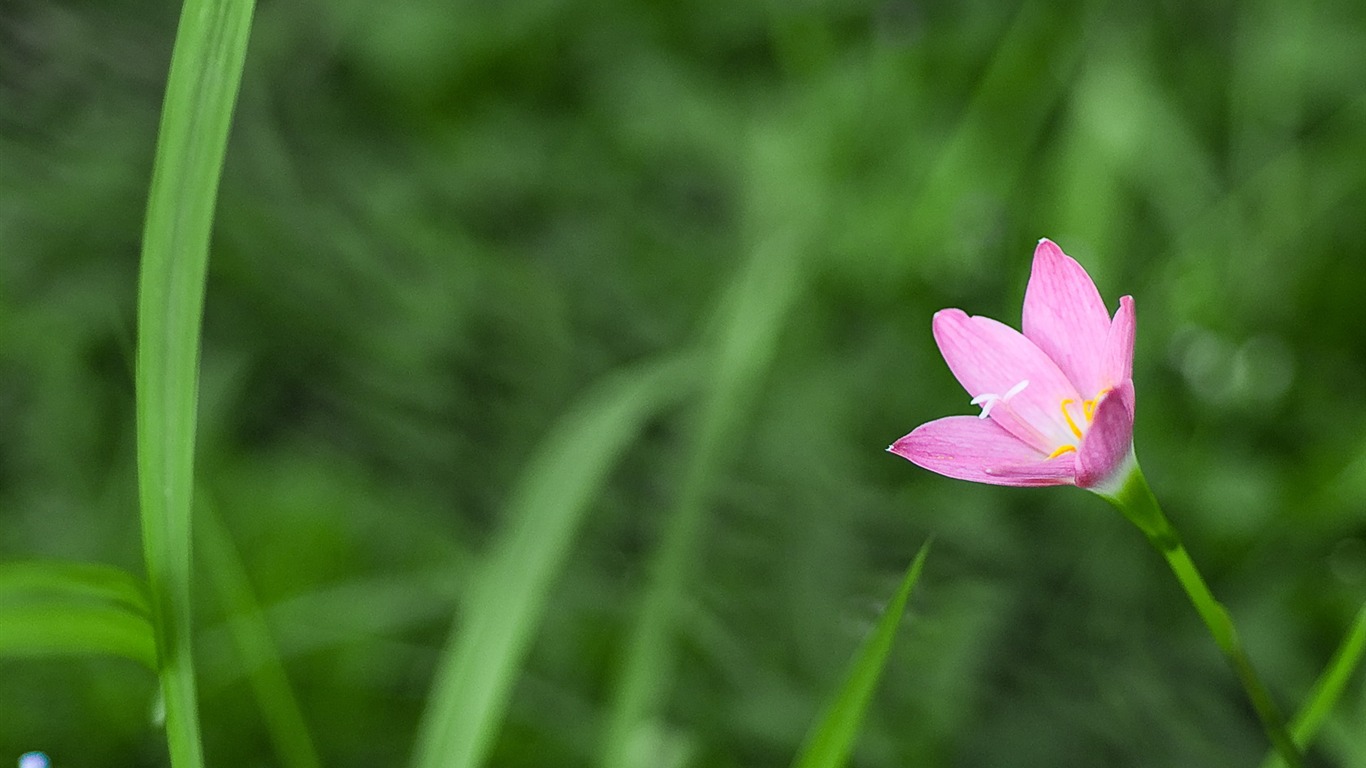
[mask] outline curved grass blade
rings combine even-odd
[[[203,766],[190,640],[191,520],[200,330],[211,228],[232,113],[241,79],[254,0],[185,0],[177,30],[158,135],[143,238],[139,288],[136,382],[137,452],[143,544],[156,632],[161,689],[166,709],[166,728],[171,763],[176,768]]]
[[[1290,736],[1300,749],[1307,749],[1340,698],[1347,684],[1366,650],[1366,605],[1358,611],[1346,636],[1323,672],[1315,682],[1306,701],[1289,723]],[[1285,764],[1275,752],[1264,758],[1261,768],[1281,768]]]
[[[152,670],[156,670],[156,653],[153,629],[150,619],[123,606],[111,603],[104,604],[51,600],[34,603],[12,604],[0,603],[0,656],[36,657],[93,654],[113,655],[134,660]]]
[[[698,366],[692,358],[673,358],[624,371],[595,387],[587,397],[555,425],[526,466],[511,496],[499,535],[482,566],[474,573],[460,619],[443,654],[420,727],[412,765],[418,768],[473,768],[482,764],[506,708],[509,696],[551,588],[589,506],[605,482],[618,456],[630,445],[648,421],[691,390]]]
[[[0,564],[0,604],[13,596],[40,595],[77,599],[105,601],[119,604],[145,617],[150,617],[151,611],[145,583],[123,569],[103,564],[33,561]]]
[[[395,639],[407,632],[451,615],[451,606],[459,601],[461,589],[470,580],[466,569],[463,564],[453,568],[395,573],[384,577],[367,577],[305,592],[262,607],[264,623],[270,627],[274,648],[282,659],[356,642],[356,638],[367,637]],[[225,624],[198,632],[196,644],[205,658],[205,674],[215,686],[226,686],[242,678],[249,670],[225,661],[237,646],[234,630]]]
[[[279,758],[279,764],[285,768],[318,768],[321,764],[299,705],[236,547],[228,531],[211,505],[202,502],[196,506],[197,517],[196,538],[200,552],[207,562],[207,570],[215,592],[224,608],[226,626]]]
[[[909,597],[920,575],[931,544],[928,540],[920,549],[907,571],[900,587],[885,609],[872,635],[867,638],[855,655],[842,686],[808,733],[805,743],[793,764],[794,768],[838,768],[845,765],[852,751],[866,711],[884,667]]]
[[[0,565],[0,656],[51,656],[77,654],[107,654],[131,659],[156,670],[155,636],[144,590],[136,578],[118,568],[93,564],[30,562]]]
[[[779,338],[801,288],[800,246],[794,236],[773,238],[757,247],[736,281],[726,293],[717,312],[706,366],[709,376],[706,395],[699,408],[693,447],[683,472],[679,494],[650,567],[650,581],[629,638],[621,675],[604,731],[601,764],[607,768],[635,768],[653,764],[654,757],[639,755],[640,734],[647,732],[672,684],[673,667],[672,632],[705,522],[716,480],[734,451],[749,408],[776,353]]]

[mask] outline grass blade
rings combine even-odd
[[[144,553],[156,631],[161,689],[166,707],[166,730],[172,765],[178,768],[203,766],[190,640],[191,519],[198,382],[199,340],[210,234],[231,117],[241,78],[254,0],[186,0],[175,40],[158,137],[144,231],[140,275],[136,391],[138,468]]]
[[[1323,672],[1315,682],[1306,701],[1289,723],[1290,736],[1300,749],[1307,749],[1341,696],[1352,675],[1366,650],[1366,605],[1358,611],[1346,636]],[[1274,752],[1263,759],[1262,768],[1281,768],[1285,763]]]
[[[697,366],[692,358],[675,358],[622,372],[597,387],[553,428],[528,464],[510,498],[500,533],[485,561],[472,578],[468,600],[462,607],[462,618],[444,652],[418,734],[412,765],[418,768],[472,768],[482,763],[507,705],[508,697],[556,576],[592,499],[598,494],[616,460],[650,419],[689,391]]]
[[[792,254],[801,252],[795,239],[776,237],[758,247],[721,304],[709,352],[707,393],[698,413],[693,447],[681,481],[678,499],[650,568],[650,581],[629,639],[621,674],[604,732],[601,764],[609,768],[633,768],[656,764],[654,756],[639,755],[640,734],[647,732],[671,686],[674,623],[703,528],[717,476],[733,453],[739,431],[747,422],[746,413],[775,354],[779,335],[798,295],[801,282],[801,265]]]
[[[132,659],[152,669],[156,668],[155,638],[144,590],[136,578],[118,568],[92,564],[30,562],[0,565],[0,656],[47,656],[77,654],[108,654]]]
[[[287,658],[355,642],[358,637],[395,639],[409,631],[449,616],[469,578],[463,564],[454,568],[396,573],[385,577],[359,579],[305,592],[262,607],[264,621],[270,628],[277,655]],[[237,681],[247,670],[221,661],[238,643],[233,630],[225,624],[199,631],[196,644],[210,666],[204,676],[212,676],[214,685],[225,686]]]
[[[32,657],[83,654],[106,654],[132,659],[155,671],[156,657],[153,628],[149,618],[120,605],[49,600],[28,604],[11,604],[0,602],[0,656],[21,656]]]
[[[318,768],[321,764],[298,702],[239,554],[227,530],[211,505],[202,503],[197,506],[196,538],[214,589],[224,608],[226,626],[261,712],[281,765],[285,768]]]
[[[921,548],[908,569],[900,587],[885,609],[873,633],[864,642],[854,657],[842,686],[809,732],[805,743],[793,764],[794,768],[838,768],[845,765],[852,751],[866,711],[885,664],[909,597],[920,575],[931,544],[928,540]]]
[[[0,602],[12,596],[43,595],[116,603],[146,617],[150,617],[151,611],[144,583],[133,575],[117,567],[91,563],[39,562],[0,563]]]

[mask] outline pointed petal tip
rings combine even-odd
[[[957,308],[944,308],[935,312],[933,316],[933,321],[937,322],[941,321],[941,318],[958,317],[968,317],[966,312]]]
[[[1050,238],[1040,238],[1036,246],[1035,256],[1036,260],[1042,256],[1051,257],[1061,257],[1068,258],[1061,248]]]
[[[1022,332],[1058,364],[1077,388],[1090,396],[1101,388],[1100,373],[1106,338],[1111,324],[1110,314],[1094,282],[1081,264],[1066,254],[1053,241],[1043,240],[1037,249],[1026,289],[1022,317]]]
[[[1135,302],[1132,296],[1126,295],[1120,298],[1118,307],[1111,320],[1112,325],[1119,324],[1126,325],[1130,328],[1128,332],[1132,333],[1132,327],[1135,323]]]
[[[1120,305],[1114,314],[1107,336],[1102,367],[1102,376],[1107,385],[1113,387],[1132,378],[1132,369],[1136,328],[1135,305],[1132,296],[1125,296],[1120,298]]]

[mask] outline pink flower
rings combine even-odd
[[[968,315],[955,308],[935,313],[932,332],[950,370],[982,409],[979,416],[951,416],[923,424],[888,449],[924,468],[956,479],[1010,486],[1074,485],[1103,491],[1123,480],[1132,461],[1134,396],[1132,370],[1135,318],[1132,296],[1123,296],[1112,320],[1087,271],[1046,238],[1037,247],[1023,306],[1023,334],[993,319]]]

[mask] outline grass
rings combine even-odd
[[[144,555],[156,634],[156,661],[166,713],[166,729],[172,765],[187,768],[204,765],[192,653],[191,600],[191,540],[201,321],[214,212],[232,115],[244,62],[254,3],[250,0],[189,0],[184,6],[170,68],[148,201],[140,271],[137,356],[137,456]]]
[[[249,577],[229,533],[210,505],[201,499],[196,508],[198,552],[220,601],[225,607],[227,629],[259,707],[264,725],[269,730],[279,764],[287,768],[318,768],[321,764],[307,724],[264,615],[251,586]]]
[[[838,768],[849,763],[865,715],[893,646],[893,641],[915,584],[919,580],[930,546],[928,541],[921,548],[908,568],[899,589],[888,603],[872,632],[855,654],[844,681],[826,708],[813,724],[793,764],[794,768]]]
[[[471,583],[440,664],[419,733],[412,763],[416,768],[471,768],[484,764],[530,644],[546,608],[549,593],[588,510],[616,462],[651,420],[694,387],[694,358],[686,357],[643,364],[620,372],[593,389],[555,425],[532,456],[522,477],[512,491],[500,534]]]

